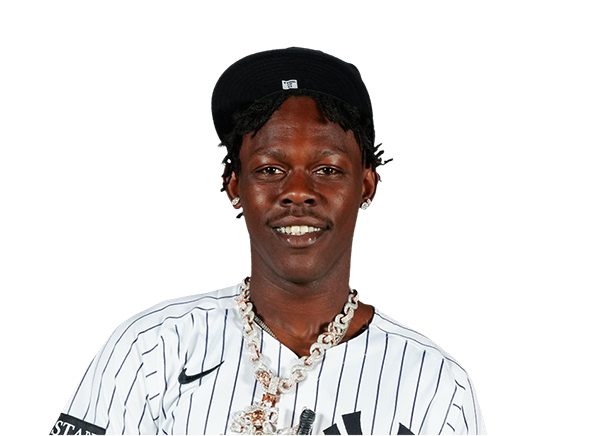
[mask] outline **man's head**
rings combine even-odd
[[[258,131],[286,99],[292,96],[306,95],[315,100],[327,119],[354,133],[366,166],[375,170],[378,166],[386,163],[380,158],[383,153],[375,143],[375,137],[372,108],[368,92],[356,67],[321,51],[293,47],[287,49],[271,50],[250,55],[234,63],[222,74],[213,91],[212,108],[214,123],[222,145],[228,150],[224,160],[223,191],[231,175],[239,170],[239,152],[244,135]]]
[[[286,49],[252,55],[239,61],[227,70],[218,82],[213,95],[213,115],[218,133],[228,152],[224,162],[223,188],[230,198],[240,197],[238,207],[243,207],[251,242],[253,271],[258,267],[263,274],[270,274],[297,283],[314,281],[328,274],[339,274],[340,278],[349,272],[352,238],[360,204],[374,197],[379,178],[375,169],[383,163],[375,146],[371,105],[367,91],[355,67],[323,53],[302,49]],[[257,99],[243,103],[254,97],[243,97],[247,94],[258,95]]]

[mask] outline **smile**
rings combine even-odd
[[[277,227],[275,228],[278,232],[290,235],[296,236],[300,236],[304,235],[308,233],[318,232],[322,230],[322,228],[305,225],[295,225],[293,226]]]

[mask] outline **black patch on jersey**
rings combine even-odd
[[[412,435],[415,433],[413,433],[406,427],[401,423],[399,423],[399,427],[398,430],[397,435]]]
[[[349,435],[363,435],[360,420],[361,412],[359,411],[349,414],[342,415],[342,416],[346,430]]]
[[[104,435],[107,431],[100,427],[66,414],[61,414],[51,431],[49,435]]]
[[[324,430],[323,431],[325,435],[341,435],[341,434],[338,427],[337,428],[337,424],[333,424],[333,425],[329,427]]]
[[[357,411],[349,414],[342,415],[343,420],[345,429],[348,435],[363,435],[360,421],[361,411]],[[329,435],[339,435],[341,434],[337,424],[334,423],[333,425],[323,430],[324,434]]]
[[[221,363],[210,369],[194,375],[186,375],[186,368],[182,368],[182,370],[180,374],[179,375],[178,380],[180,384],[187,384],[202,378],[203,377],[209,374],[214,371],[221,366],[224,362],[223,360]]]
[[[342,415],[342,419],[344,420],[344,427],[346,427],[346,433],[348,433],[348,436],[362,436],[362,430],[360,424],[360,411],[352,413],[348,413],[347,415]],[[342,436],[338,428],[336,423],[322,431],[325,436]],[[415,436],[415,434],[403,425],[400,422],[400,427],[396,436]]]

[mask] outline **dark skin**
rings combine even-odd
[[[275,334],[279,341],[300,356],[308,355],[310,347],[325,328],[342,309],[348,298],[352,244],[357,215],[363,201],[374,198],[378,180],[377,172],[363,166],[360,149],[351,131],[344,131],[338,124],[328,121],[309,97],[292,97],[287,99],[260,130],[245,136],[240,150],[241,172],[233,175],[226,189],[229,199],[240,197],[240,203],[234,207],[243,209],[251,244],[251,299],[257,313]],[[359,303],[344,341],[361,332],[371,320],[374,312],[371,306]],[[303,225],[310,230],[302,235],[287,234],[284,229],[298,231]]]

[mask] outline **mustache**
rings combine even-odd
[[[268,218],[267,223],[270,226],[273,221],[276,221],[290,216],[295,217],[309,217],[317,219],[326,223],[329,228],[333,228],[333,221],[329,218],[323,215],[317,213],[311,209],[306,208],[296,209],[291,208],[284,211],[284,212],[273,217]]]

